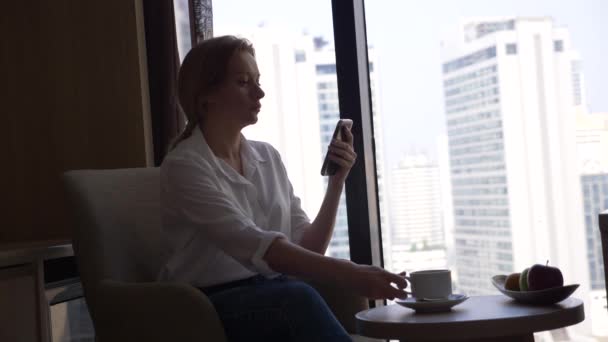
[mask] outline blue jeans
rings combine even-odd
[[[212,302],[223,324],[226,335],[230,342],[237,341],[320,341],[352,341],[317,291],[306,283],[280,276],[271,280],[259,275],[248,279],[202,289]]]

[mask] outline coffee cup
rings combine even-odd
[[[406,292],[418,300],[436,300],[447,299],[452,293],[451,271],[448,269],[440,269],[438,270],[424,270],[412,272],[407,276],[404,277],[409,281],[411,292]]]

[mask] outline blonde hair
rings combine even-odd
[[[207,39],[192,48],[185,57],[180,68],[178,76],[178,96],[180,107],[187,119],[187,125],[170,145],[169,150],[173,149],[183,140],[190,137],[195,127],[200,124],[201,118],[205,113],[207,105],[201,100],[207,95],[216,89],[225,79],[229,61],[236,51],[246,51],[255,56],[255,52],[251,43],[246,39],[228,35]]]

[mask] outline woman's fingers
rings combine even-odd
[[[407,298],[407,294],[404,290],[400,289],[398,289],[390,285],[386,285],[383,289],[383,293],[382,297],[386,299],[394,300],[395,298],[399,298],[404,299],[402,298]]]
[[[342,141],[335,139],[331,142],[330,146],[333,146],[344,149],[350,150],[354,149],[352,147],[352,142],[349,143],[349,142]]]
[[[345,134],[345,140],[348,144],[352,146],[353,142],[353,135],[350,129],[344,128],[343,129],[343,130]]]
[[[354,160],[347,160],[335,154],[332,153],[328,155],[328,159],[337,164],[340,166],[349,168],[350,167],[354,164]]]
[[[399,282],[393,281],[394,285],[395,283],[399,289],[406,289],[408,286],[408,282],[403,279],[402,279],[398,281]]]
[[[356,158],[356,154],[352,153],[350,153],[347,151],[334,149],[330,148],[330,155],[333,155],[348,161],[350,162],[354,162]]]
[[[350,145],[343,146],[341,141],[341,145],[332,143],[329,147],[329,151],[346,159],[351,161],[355,160],[357,155],[354,151]]]
[[[404,273],[400,274],[396,274],[386,271],[383,273],[386,282],[385,291],[386,299],[392,299],[399,298],[404,299],[408,296],[405,290],[408,284],[404,277]]]
[[[403,289],[407,288],[408,284],[405,278],[404,277],[405,274],[401,275],[402,274],[395,274],[388,272],[387,273],[387,277],[390,282],[395,284],[397,285],[399,289]]]
[[[404,291],[400,289],[397,289],[391,286],[390,287],[390,295],[393,297],[390,299],[398,298],[403,299],[407,298],[407,293]]]

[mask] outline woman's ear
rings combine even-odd
[[[208,107],[209,99],[208,101],[209,95],[204,96],[200,95],[202,96],[198,96],[196,104],[197,110],[200,112],[205,112]]]
[[[201,103],[203,103],[207,105],[212,104],[216,102],[217,92],[217,91],[218,90],[214,89],[210,91],[205,95],[201,95],[200,98]]]

